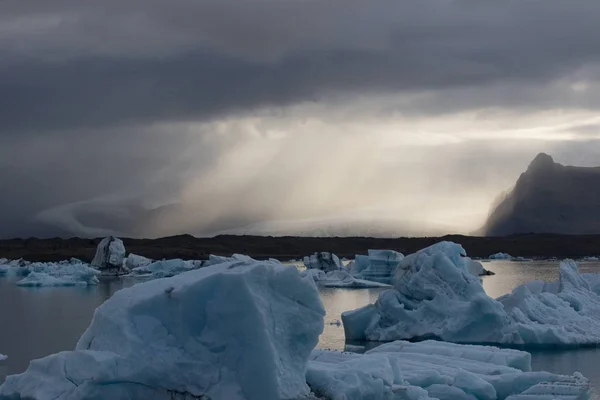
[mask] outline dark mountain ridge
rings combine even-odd
[[[523,233],[595,234],[600,233],[600,167],[583,167],[565,166],[555,162],[550,155],[541,153],[536,156],[527,169],[519,178],[514,188],[492,211],[481,233],[487,236],[500,236]]]

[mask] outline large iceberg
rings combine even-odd
[[[304,257],[303,262],[307,269],[317,269],[322,270],[327,272],[332,271],[345,269],[343,265],[338,256],[332,253],[326,252],[318,252],[312,255]]]
[[[229,262],[183,273],[171,278],[148,281],[119,291],[96,310],[91,324],[79,341],[75,351],[58,353],[32,362],[25,373],[8,377],[0,390],[0,399],[26,398],[63,400],[124,398],[157,400],[186,399],[236,400],[299,399],[310,394],[305,378],[308,359],[323,329],[324,308],[313,280],[302,276],[297,269],[276,262],[247,260]]]
[[[373,281],[355,278],[347,270],[336,270],[328,272],[318,269],[308,269],[302,272],[303,275],[309,276],[320,286],[332,288],[347,288],[351,289],[364,288],[381,288],[390,287],[390,285]]]
[[[352,274],[358,278],[389,284],[391,281],[397,267],[404,257],[404,255],[392,250],[368,250],[368,255],[357,255],[354,262],[351,267]]]
[[[129,272],[124,268],[124,260],[126,255],[126,251],[122,240],[109,235],[101,241],[97,247],[96,253],[94,258],[92,261],[91,266],[101,271],[103,275],[117,276],[125,274]]]
[[[393,289],[382,292],[375,304],[341,314],[347,340],[389,341],[403,339],[438,339],[451,342],[464,343],[559,345],[580,345],[600,343],[600,296],[596,290],[600,285],[592,287],[588,282],[592,279],[579,274],[576,264],[572,261],[562,262],[560,266],[560,278],[558,282],[546,283],[539,281],[531,282],[516,288],[512,293],[496,300],[487,296],[479,279],[469,272],[464,250],[460,245],[449,242],[441,242],[407,257],[401,262],[397,270]]]
[[[498,252],[489,256],[488,258],[492,260],[513,260],[513,258],[510,254],[502,252]]]
[[[433,399],[445,400],[546,399],[587,399],[590,391],[589,381],[577,372],[572,376],[558,375],[545,372],[531,372],[531,359],[528,352],[484,346],[472,346],[430,341],[419,343],[398,341],[380,346],[363,354],[345,353],[322,350],[314,350],[308,365],[307,380],[313,391],[318,395],[335,400],[390,399],[420,400]]]

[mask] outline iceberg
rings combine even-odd
[[[352,274],[358,278],[389,284],[391,281],[397,267],[404,257],[404,255],[392,250],[368,250],[368,255],[356,255],[354,264],[350,266]]]
[[[488,258],[492,260],[512,260],[513,258],[512,256],[507,253],[499,252],[489,256]]]
[[[318,252],[312,255],[304,257],[303,262],[307,269],[316,269],[326,271],[326,272],[345,269],[343,265],[338,256],[332,253],[326,252]]]
[[[123,263],[126,270],[130,270],[130,271],[140,267],[146,266],[154,262],[155,261],[145,257],[131,253],[124,259]]]
[[[467,268],[470,273],[477,276],[491,275],[495,275],[492,271],[486,270],[483,266],[481,262],[473,260],[467,257],[465,259],[465,263],[467,264]]]
[[[555,346],[590,345],[600,343],[600,295],[596,290],[600,288],[599,279],[580,274],[574,261],[568,260],[560,264],[560,281],[547,283],[538,280],[515,288],[512,293],[501,297],[496,300],[486,295],[479,278],[470,273],[465,251],[460,245],[450,242],[441,242],[404,258],[397,269],[393,289],[382,292],[375,304],[343,313],[342,319],[347,340],[364,340],[379,341],[435,339],[458,343],[472,343]]]
[[[221,256],[213,255],[209,255],[209,259],[203,262],[203,266],[211,266],[220,264],[224,263],[240,261],[245,262],[252,261],[252,258],[246,255],[238,254],[234,254],[230,257]],[[279,263],[279,261],[276,262]]]
[[[249,260],[238,260],[186,272],[170,278],[147,281],[117,292],[95,311],[91,324],[81,337],[74,351],[62,352],[32,362],[24,373],[7,377],[0,389],[0,399],[33,398],[40,400],[103,399],[201,399],[226,400],[301,399],[311,394],[305,378],[308,359],[323,329],[325,311],[313,280],[302,276],[296,268],[269,261],[262,262]]]
[[[582,261],[586,262],[590,262],[599,261],[600,259],[599,257],[593,256],[587,256],[582,258]]]
[[[156,261],[149,264],[137,267],[131,270],[131,274],[138,275],[147,276],[149,275],[155,278],[171,277],[187,271],[197,269],[203,266],[203,262],[194,260],[171,259],[171,260]]]
[[[69,261],[64,261],[57,263],[32,263],[25,267],[12,267],[18,268],[17,273],[12,272],[18,276],[26,276],[15,284],[19,286],[35,287],[52,286],[85,286],[98,284],[98,280],[97,276],[100,275],[100,271],[90,267],[86,264],[81,263],[73,264]],[[74,258],[71,262],[78,262]]]
[[[572,400],[589,398],[590,382],[579,373],[569,376],[540,372],[531,372],[531,359],[528,352],[485,346],[473,346],[431,341],[416,343],[397,341],[380,346],[363,354],[345,353],[323,350],[314,350],[311,355],[307,371],[307,381],[315,394],[336,400],[387,399],[406,399],[413,400],[437,399],[441,400],[548,399],[567,399]]]
[[[0,361],[6,360],[8,357],[9,356],[3,355],[5,354],[0,353]]]
[[[373,281],[370,281],[356,278],[348,272],[344,270],[337,270],[328,272],[318,269],[308,269],[302,272],[302,275],[309,276],[320,286],[332,288],[347,288],[351,289],[364,288],[383,288],[390,287],[390,285]]]
[[[91,266],[101,271],[103,275],[117,276],[125,274],[129,272],[124,268],[124,262],[126,251],[123,242],[119,239],[112,236],[108,236],[101,241],[97,247],[96,253],[94,258],[92,261]]]

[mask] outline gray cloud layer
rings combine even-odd
[[[142,235],[157,233],[147,225],[170,225],[163,233],[174,233],[179,229],[208,233],[269,220],[273,205],[254,190],[292,190],[278,178],[253,178],[245,188],[214,189],[224,198],[244,197],[253,200],[250,204],[233,203],[209,219],[200,218],[191,226],[147,217],[144,207],[180,200],[193,178],[211,176],[236,143],[246,142],[247,132],[216,136],[210,129],[221,120],[249,116],[268,108],[285,121],[289,107],[311,103],[313,112],[294,119],[329,118],[338,106],[360,101],[364,106],[353,118],[391,118],[397,114],[424,118],[494,107],[518,113],[532,113],[551,109],[596,110],[600,104],[597,87],[600,53],[599,3],[591,0],[570,2],[482,1],[329,1],[208,1],[108,0],[103,2],[60,0],[54,1],[2,2],[0,10],[0,178],[8,193],[0,199],[0,215],[4,222],[0,235],[98,234],[109,230]],[[449,167],[443,168],[473,187],[490,185],[496,169],[515,159],[513,146],[491,158],[472,155],[481,148],[476,144],[463,144]],[[276,218],[324,216],[339,204],[329,198],[322,203],[309,198],[307,211],[286,205]],[[215,200],[208,194],[190,200],[195,206],[185,214],[211,213]],[[77,218],[101,230],[75,229],[65,216],[97,209],[97,216]],[[537,151],[533,143],[503,177],[508,183]],[[598,132],[591,127],[578,132],[591,140]],[[302,168],[296,168],[287,181],[302,180]],[[312,135],[305,147],[319,146],[320,139]],[[187,131],[184,124],[204,124],[202,129]],[[393,182],[394,171],[387,171],[382,183]],[[576,151],[565,161],[577,163]],[[369,131],[362,131],[363,141],[368,143]],[[279,170],[286,160],[271,163]],[[472,168],[473,164],[490,164],[485,168]],[[490,171],[472,179],[472,173]],[[42,212],[42,221],[31,218]],[[224,178],[236,173],[231,167]],[[360,192],[374,189],[365,184]],[[337,139],[347,140],[342,132]]]

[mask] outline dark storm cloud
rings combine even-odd
[[[528,105],[547,102],[547,92],[539,90],[555,79],[584,73],[581,68],[600,59],[599,26],[600,5],[596,2],[479,2],[375,2],[366,7],[357,2],[332,2],[328,5],[315,2],[187,2],[132,2],[108,3],[100,9],[92,3],[61,2],[55,10],[33,7],[31,2],[21,5],[9,2],[1,21],[16,21],[4,30],[4,40],[0,40],[0,117],[2,132],[148,123],[169,120],[199,120],[260,107],[321,100],[336,95],[433,91],[477,87],[498,84],[516,84],[511,93],[464,93],[458,104],[466,108],[482,105],[507,104],[522,96]],[[419,108],[439,113],[453,106],[434,96]],[[596,97],[573,98],[574,105],[597,105]]]
[[[497,107],[515,112],[533,112],[552,108],[596,110],[600,105],[598,86],[600,56],[599,2],[595,1],[372,1],[258,1],[59,0],[53,1],[6,1],[0,3],[0,181],[8,194],[0,198],[0,236],[64,234],[97,235],[104,230],[137,234],[140,226],[164,224],[162,217],[146,216],[148,206],[178,201],[191,178],[242,174],[234,164],[223,170],[223,160],[238,142],[245,143],[247,132],[216,136],[212,122],[250,115],[269,108],[280,109],[308,102],[318,105],[312,114],[302,114],[296,118],[331,117],[331,109],[361,100],[365,107],[354,115],[387,118],[395,113],[423,117]],[[314,135],[304,143],[292,139],[280,149],[291,152],[302,149],[308,156],[289,161],[284,154],[242,184],[210,188],[215,192],[185,199],[194,206],[178,218],[188,220],[188,214],[206,215],[198,232],[212,232],[265,221],[294,188],[293,181],[319,179],[321,171],[304,176],[304,164],[328,157],[327,151],[312,153],[311,148],[325,143],[334,147],[351,133],[341,134],[323,141]],[[464,188],[479,185],[492,185],[497,169],[518,146],[497,147],[493,157],[476,155],[480,145],[447,151],[446,157],[431,157],[425,150],[422,157],[439,160],[422,168],[424,174],[456,173]],[[277,218],[311,217],[314,203],[320,213],[356,204],[306,197],[307,209],[294,203]],[[384,187],[392,181],[396,170],[377,166],[370,179]],[[513,178],[536,150],[532,144],[512,157],[520,163],[509,172]],[[453,183],[449,176],[431,180],[431,188]],[[377,185],[365,183],[356,193],[373,191],[377,198]],[[185,123],[204,124],[198,131],[186,132]],[[276,170],[290,171],[290,177],[271,175]],[[592,129],[579,129],[580,135],[593,135]],[[84,225],[95,225],[99,230],[86,230]],[[319,168],[326,170],[332,166],[324,162]],[[360,133],[368,143],[369,131]],[[177,225],[166,230],[177,234]],[[178,214],[176,207],[164,212]],[[273,187],[279,194],[270,197]]]

